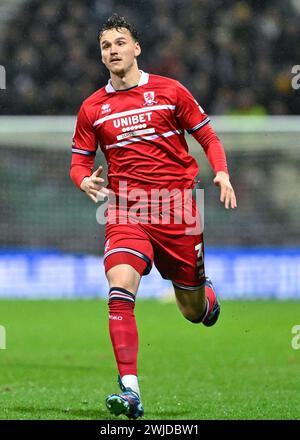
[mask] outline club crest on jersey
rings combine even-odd
[[[110,104],[103,104],[101,108],[102,114],[111,112]]]
[[[150,92],[146,92],[144,93],[144,97],[145,103],[144,101],[144,106],[146,105],[150,105],[157,104],[157,101],[155,101],[155,93],[152,91],[148,91]]]

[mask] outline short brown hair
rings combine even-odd
[[[113,13],[107,20],[103,25],[99,32],[98,36],[98,40],[99,42],[105,30],[116,29],[125,28],[129,31],[132,37],[136,42],[139,41],[139,36],[137,30],[134,25],[128,22],[125,17],[121,16],[116,13]]]

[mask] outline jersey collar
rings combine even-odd
[[[140,79],[138,85],[138,86],[142,86],[148,83],[149,79],[149,74],[141,70],[140,69],[141,75]],[[117,91],[112,87],[111,81],[110,79],[105,87],[106,92],[109,93],[113,93]]]

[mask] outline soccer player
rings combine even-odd
[[[150,272],[153,261],[163,277],[172,281],[178,306],[184,317],[191,322],[211,326],[215,324],[220,312],[220,306],[211,282],[205,275],[202,230],[197,221],[200,217],[194,198],[189,212],[198,223],[193,233],[187,232],[191,222],[184,218],[179,223],[175,216],[186,208],[177,208],[178,194],[194,187],[198,169],[195,159],[189,154],[184,131],[192,134],[202,147],[215,174],[214,182],[220,189],[220,199],[227,209],[236,207],[236,197],[230,181],[223,146],[211,127],[208,116],[186,88],[176,80],[143,72],[138,67],[137,60],[141,50],[136,29],[123,17],[113,14],[102,27],[98,37],[103,62],[110,74],[109,82],[85,100],[80,109],[74,134],[70,175],[75,184],[94,202],[112,193],[118,198],[114,205],[120,207],[124,200],[129,203],[120,209],[121,215],[108,215],[105,240],[104,261],[106,275],[110,288],[108,298],[110,336],[119,373],[120,394],[110,394],[106,399],[106,407],[114,415],[124,414],[131,418],[141,417],[144,413],[139,388],[137,370],[138,335],[134,312],[136,296],[141,277]],[[141,194],[142,205],[147,207],[151,201],[147,197],[154,190],[172,192],[169,221],[164,222],[164,199],[154,203],[158,219],[151,220],[153,216],[146,213],[141,221],[129,217],[125,222],[123,216],[133,207],[134,195]],[[93,172],[95,155],[98,145],[104,153],[108,166],[108,186],[104,186],[101,166]]]

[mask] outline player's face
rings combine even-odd
[[[133,39],[129,31],[125,28],[121,28],[119,29],[111,29],[104,32],[101,38],[100,43],[102,61],[110,72],[117,75],[122,75],[127,73],[135,63],[137,57],[141,51],[139,43]]]

